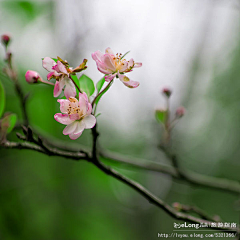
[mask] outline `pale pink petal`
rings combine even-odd
[[[56,81],[54,89],[54,97],[58,97],[60,95],[65,84],[65,83],[64,79],[60,78],[62,79],[59,79],[59,81]]]
[[[105,81],[108,82],[112,81],[115,77],[117,74],[117,73],[113,74],[112,74],[105,76]]]
[[[85,128],[88,129],[93,128],[95,126],[96,122],[96,118],[92,115],[87,115],[89,116],[84,117],[82,121],[83,122],[85,123]]]
[[[134,61],[132,57],[128,62],[128,68],[132,68],[134,65]]]
[[[77,122],[75,121],[65,127],[63,131],[63,134],[66,135],[70,134],[74,132],[75,132],[77,126]]]
[[[135,63],[134,66],[134,68],[137,68],[142,66],[142,63]]]
[[[82,93],[79,93],[79,106],[84,116],[87,112],[88,108],[88,100],[86,100],[86,94],[84,93],[80,94]]]
[[[68,113],[68,109],[70,105],[70,101],[66,99],[59,99],[56,101],[60,103],[60,111],[63,113]]]
[[[69,118],[68,114],[65,114],[57,113],[54,115],[54,119],[60,123],[66,125],[68,125],[72,123],[73,121]]]
[[[123,61],[119,68],[118,68],[120,72],[123,72],[128,69],[128,62],[127,61]]]
[[[54,74],[54,72],[51,72],[47,74],[47,78],[49,81]]]
[[[57,67],[58,65],[59,72],[63,73],[68,74],[68,73],[65,66],[64,67],[64,63],[63,65],[60,61],[57,61]]]
[[[47,71],[52,72],[52,67],[56,65],[56,62],[52,59],[49,57],[45,57],[42,62],[43,69],[44,67]]]
[[[105,51],[106,54],[109,54],[114,55],[114,54],[110,47],[108,47]]]
[[[123,85],[125,85],[130,88],[135,88],[139,86],[139,82],[131,80],[126,76],[122,74],[118,74],[119,79],[125,84]]]
[[[64,94],[67,99],[70,97],[75,97],[76,95],[76,90],[75,86],[71,80],[72,79],[68,79],[66,76],[65,80],[66,88],[65,86]]]
[[[86,114],[88,115],[91,114],[92,110],[92,106],[91,103],[88,103],[88,109]]]
[[[68,117],[72,120],[75,121],[75,120],[79,120],[80,119],[79,114],[75,113],[76,114],[72,114]]]
[[[116,72],[116,68],[113,60],[111,56],[112,55],[106,54],[103,56],[103,62],[105,66],[105,68],[114,72],[115,70]]]
[[[77,134],[72,133],[70,134],[69,135],[69,136],[71,140],[75,140],[79,137],[81,136],[82,132],[81,132]]]
[[[82,121],[78,121],[77,124],[77,126],[74,132],[74,134],[78,134],[82,132],[85,128],[85,123],[82,119]]]
[[[103,53],[98,50],[99,51],[97,51],[93,53],[92,52],[92,56],[93,60],[98,61],[102,62],[101,61],[103,60],[101,60],[103,55],[105,55]]]

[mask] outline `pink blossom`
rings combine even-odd
[[[88,100],[86,93],[79,93],[79,102],[76,98],[72,97],[71,97],[67,99],[57,99],[60,104],[60,111],[63,113],[58,113],[54,115],[55,120],[62,124],[67,125],[64,129],[63,132],[64,135],[69,135],[70,139],[74,140],[78,138],[82,133],[84,129],[88,129],[93,128],[96,123],[96,119],[92,114],[91,116],[92,108],[92,107]]]
[[[98,70],[104,74],[106,74],[105,79],[105,81],[109,82],[113,80],[116,77],[120,79],[127,87],[131,88],[135,88],[139,86],[139,82],[131,80],[126,76],[123,74],[132,71],[133,68],[140,67],[142,66],[142,63],[135,63],[133,59],[128,60],[127,62],[126,59],[122,59],[122,54],[118,54],[117,52],[116,56],[111,49],[107,48],[105,51],[105,54],[99,51],[94,52],[92,55],[93,60],[95,60],[97,65]]]
[[[50,80],[51,78],[55,78],[56,80],[55,86],[54,89],[54,97],[58,97],[61,93],[65,85],[64,94],[66,98],[77,96],[76,95],[76,90],[74,85],[72,81],[69,77],[69,74],[68,69],[61,61],[57,61],[57,64],[52,58],[48,57],[45,57],[43,60],[43,67],[50,73],[47,75],[47,79]]]

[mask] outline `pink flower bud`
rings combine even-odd
[[[1,37],[1,41],[4,46],[5,46],[6,48],[9,43],[11,39],[9,34],[3,34]]]
[[[175,210],[180,211],[182,209],[182,205],[180,203],[176,202],[175,201],[172,205],[174,209],[175,207]]]
[[[163,94],[164,95],[169,98],[171,96],[172,92],[169,88],[163,88],[162,92]]]
[[[175,114],[176,114],[176,117],[179,118],[183,117],[186,111],[184,107],[178,107]]]
[[[33,83],[37,83],[40,78],[39,74],[37,72],[30,70],[28,70],[25,75],[25,78],[27,82],[31,84]]]

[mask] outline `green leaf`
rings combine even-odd
[[[71,75],[71,76],[73,80],[79,88],[80,90],[80,84],[78,79],[76,75]]]
[[[127,51],[121,58],[122,59],[131,51]]]
[[[3,118],[1,122],[1,130],[2,130],[7,133],[10,133],[13,129],[16,123],[17,119],[17,118],[16,114],[9,114],[4,117]]]
[[[84,74],[79,78],[80,88],[81,90],[86,93],[89,98],[93,93],[94,93],[95,89],[94,83],[93,83],[92,79],[91,79],[87,76]]]
[[[102,96],[106,93],[111,86],[113,82],[113,79],[107,86],[99,95],[99,97],[98,95],[95,102],[96,106],[97,108],[97,105]]]
[[[167,115],[167,110],[156,110],[155,112],[155,116],[157,120],[158,121],[162,123],[165,123]]]
[[[102,88],[103,84],[104,86],[105,81],[105,77],[104,77],[98,81],[96,85],[97,91],[98,94]]]
[[[0,118],[2,116],[5,106],[5,95],[2,83],[0,81]]]

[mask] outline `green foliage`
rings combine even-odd
[[[104,86],[105,80],[105,75],[103,78],[98,81],[96,85],[97,91],[98,94],[102,88],[103,84]]]
[[[1,81],[0,84],[0,118],[2,116],[5,106],[5,95],[3,87]]]
[[[29,22],[34,20],[40,15],[51,11],[53,7],[53,3],[50,1],[41,2],[39,1],[13,1],[5,0],[0,3],[0,5],[4,12],[8,13],[12,16],[18,19],[22,22],[25,23],[29,23]]]
[[[81,90],[86,93],[89,98],[93,93],[94,93],[95,89],[94,83],[93,83],[92,79],[91,79],[87,76],[84,74],[79,78],[80,88]]]
[[[155,112],[155,116],[158,122],[165,123],[167,115],[167,110],[156,110]]]
[[[13,129],[16,123],[17,119],[17,118],[16,114],[9,114],[7,115],[2,119],[1,124],[1,129],[3,129],[8,133],[10,133]]]
[[[113,79],[107,86],[97,97],[95,103],[97,108],[97,105],[102,96],[108,91],[111,86],[113,82]]]

